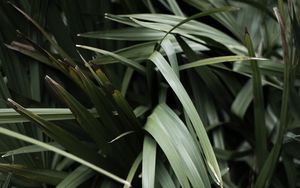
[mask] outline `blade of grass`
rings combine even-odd
[[[211,91],[211,95],[213,95],[215,100],[221,105],[220,109],[221,108],[228,110],[228,105],[229,107],[232,102],[232,97],[227,89],[223,83],[220,79],[213,71],[210,67],[204,66],[200,67],[196,67],[195,70],[199,77],[203,80],[205,84],[207,89]],[[180,37],[176,37],[176,38],[184,52],[186,56],[189,61],[197,61],[199,58],[197,53]],[[220,98],[218,94],[222,93],[224,97]],[[203,100],[204,104],[207,100]]]
[[[95,72],[88,63],[83,59],[85,63],[86,67],[87,66],[94,77],[98,84],[104,86],[106,92],[106,96],[102,96],[94,97],[94,96],[90,94],[93,93],[94,88],[89,88],[90,87],[93,87],[90,81],[82,74],[81,77],[86,79],[82,79],[87,83],[86,86],[89,86],[87,89],[92,91],[90,92],[86,92],[91,98],[96,105],[96,108],[102,117],[106,114],[104,113],[100,113],[104,110],[105,113],[105,109],[101,106],[106,106],[107,109],[109,105],[112,105],[113,111],[116,111],[119,118],[123,123],[126,126],[125,131],[127,131],[131,128],[139,130],[140,126],[134,113],[133,114],[133,110],[119,90],[115,89],[115,88],[100,68],[98,68]],[[112,102],[110,103],[109,104],[109,100],[102,100],[103,105],[99,103],[97,103],[98,99],[101,99],[106,97],[110,97],[111,97]],[[110,120],[112,119],[116,119],[113,117],[111,118],[107,118],[103,121],[108,122],[112,121]],[[97,95],[101,92],[96,92]],[[110,127],[113,127],[113,123],[112,126]]]
[[[32,153],[38,152],[42,152],[47,151],[46,149],[36,145],[29,145],[27,146],[26,146],[12,150],[5,152],[6,153],[1,156],[1,157],[5,157],[14,156],[21,154]],[[53,146],[54,146],[58,148],[63,149],[63,147],[57,143],[56,142],[52,142],[50,143],[46,143]]]
[[[70,110],[71,109],[64,108],[27,108],[27,110],[38,115],[44,119],[49,121],[64,120],[69,120],[76,119]],[[0,124],[17,123],[29,122],[29,120],[18,113],[13,109],[7,108],[3,108],[5,109],[0,109]],[[93,110],[89,110],[89,111],[94,117],[98,117],[97,111]]]
[[[95,151],[91,149],[86,145],[82,143],[74,136],[68,132],[53,123],[47,121],[43,119],[39,116],[27,110],[23,107],[12,100],[8,98],[8,103],[19,113],[34,122],[49,136],[55,140],[72,153],[73,153],[83,158],[96,164],[99,163],[99,158],[96,154],[96,151]]]
[[[142,153],[140,153],[135,160],[132,165],[127,176],[126,180],[127,182],[131,183],[135,175],[142,160]],[[129,188],[129,186],[128,185],[124,185],[124,187],[122,188]]]
[[[143,145],[143,149],[142,168],[142,187],[145,188],[154,188],[155,180],[155,175],[156,157],[156,144],[155,140],[148,136],[145,136]]]
[[[130,188],[131,184],[130,183],[123,179],[99,167],[83,159],[72,154],[55,147],[37,140],[21,134],[14,132],[4,128],[0,127],[0,134],[2,134],[22,140],[29,143],[37,145],[46,149],[54,152],[71,159],[92,169],[99,173],[104,175],[122,184],[128,185]]]
[[[9,172],[4,182],[1,186],[1,188],[9,188],[9,187],[12,177],[13,174],[10,172]]]
[[[248,57],[246,56],[237,55],[235,56],[222,56],[210,58],[203,59],[195,61],[190,63],[184,64],[179,66],[179,70],[184,70],[201,66],[210,65],[226,62],[242,61],[251,60],[266,60],[263,58]]]
[[[46,76],[46,80],[55,92],[68,106],[74,115],[75,115],[76,119],[83,129],[97,144],[100,149],[106,154],[110,153],[111,148],[109,146],[107,142],[109,141],[106,134],[103,130],[103,125],[95,118],[89,113],[87,109],[60,85],[52,79],[50,77]]]
[[[159,52],[155,51],[149,58],[157,67],[165,78],[177,96],[187,113],[192,123],[197,135],[202,149],[205,157],[206,163],[210,173],[214,180],[218,185],[222,187],[222,180],[220,170],[209,139],[202,122],[192,101],[188,95],[182,84],[172,69],[164,58]]]
[[[184,14],[177,3],[176,0],[167,0],[168,3],[170,7],[174,14],[180,16],[184,16]]]
[[[162,186],[160,187],[167,188],[174,188],[176,187],[174,182],[171,176],[170,175],[170,174],[164,165],[160,160],[158,160],[156,170],[157,168],[156,173],[156,178],[160,184]]]
[[[39,61],[51,66],[52,64],[50,60],[45,56],[37,51],[31,46],[28,46],[24,44],[18,43],[20,42],[13,41],[10,45],[6,44],[6,47],[10,49],[18,52],[28,56]]]
[[[145,67],[137,63],[132,60],[126,58],[114,53],[104,50],[96,48],[83,45],[76,45],[76,47],[77,47],[93,51],[101,54],[110,56],[120,61],[120,63],[122,63],[134,69],[140,73],[145,74]]]
[[[59,183],[56,187],[57,188],[72,188],[77,187],[87,180],[93,176],[95,172],[91,169],[86,166],[82,165],[81,165],[78,167],[73,171]]]
[[[171,67],[172,67],[174,71],[177,75],[179,78],[179,70],[178,66],[177,55],[172,43],[170,39],[165,39],[161,44],[162,49],[164,50],[167,56],[170,63],[171,63]]]
[[[255,188],[262,188],[268,186],[270,183],[271,178],[273,174],[280,154],[284,133],[286,127],[287,127],[289,120],[289,109],[288,109],[290,85],[290,69],[291,67],[290,62],[288,45],[286,35],[286,27],[283,16],[281,11],[279,14],[279,10],[283,11],[283,7],[274,8],[275,14],[279,23],[281,35],[282,45],[284,53],[284,60],[283,58],[284,66],[284,72],[283,89],[281,105],[280,118],[280,122],[279,126],[278,135],[275,143],[270,153],[259,174],[255,183]],[[279,4],[282,4],[282,1],[279,1]]]
[[[257,61],[253,60],[251,61],[252,73],[252,83],[254,107],[254,119],[255,125],[254,123],[255,135],[255,148],[256,164],[259,171],[262,167],[265,161],[268,154],[267,147],[267,131],[265,123],[265,112],[264,101],[263,90],[260,71],[258,66]],[[248,49],[248,53],[250,57],[255,57],[255,52],[253,46],[252,41],[248,32],[246,30],[245,35],[245,43]]]
[[[167,157],[180,182],[183,183],[184,178],[180,180],[182,175],[187,177],[191,183],[192,187],[210,187],[210,183],[207,172],[205,166],[205,162],[202,158],[198,157],[201,156],[200,148],[197,146],[185,125],[179,118],[167,105],[162,103],[156,107],[154,111],[148,119],[145,128],[155,139],[162,149]],[[179,157],[181,161],[179,166],[174,166],[177,159],[175,156]],[[182,164],[181,172],[176,172],[177,168],[179,168]],[[176,150],[172,152],[173,149]]]
[[[126,71],[123,78],[121,89],[121,94],[124,96],[126,96],[127,90],[131,81],[134,71],[132,68],[128,67],[126,70]]]
[[[151,114],[153,115],[149,117],[145,126],[145,130],[149,132],[155,139],[164,152],[169,161],[172,168],[182,187],[186,187],[189,188],[190,186],[188,179],[188,178],[185,173],[185,170],[189,170],[184,168],[183,163],[176,149],[173,144],[166,135],[162,135],[161,134],[165,132],[159,129],[157,129],[159,123],[162,123],[157,120],[160,117],[156,115]],[[156,136],[158,135],[162,136]]]
[[[156,43],[154,42],[148,42],[144,43],[138,44],[123,48],[119,50],[113,52],[119,55],[135,61],[139,63],[143,61],[149,57],[153,51]],[[110,57],[101,55],[97,55],[96,59],[89,61],[92,63],[102,65],[109,64],[118,63],[119,61]],[[193,42],[189,40],[186,41],[194,50],[199,51],[206,51],[208,48],[198,43]],[[182,50],[176,41],[172,40],[172,38],[171,37],[172,46],[175,50],[176,54],[182,52]],[[161,53],[164,55],[164,51],[162,49]],[[138,36],[138,32],[134,34]]]
[[[183,20],[177,24],[165,34],[165,36],[161,39],[159,43],[161,44],[162,42],[167,36],[169,34],[177,28],[182,25],[192,20],[206,16],[207,16],[218,13],[229,11],[238,10],[237,8],[233,7],[222,7],[220,8],[213,8],[209,10],[205,11],[204,11],[200,13],[195,14]]]
[[[51,44],[60,54],[62,58],[64,58],[68,59],[68,61],[74,65],[75,65],[74,61],[67,55],[61,47],[57,44],[55,40],[53,40],[49,34],[34,20],[27,14],[15,5],[13,3],[9,2],[8,3],[19,12],[30,22],[38,29]]]
[[[242,88],[235,98],[234,101],[231,106],[231,111],[236,115],[242,119],[243,119],[246,112],[250,105],[253,98],[253,85],[252,80],[249,80]]]
[[[53,185],[56,185],[61,181],[67,176],[67,173],[65,172],[52,170],[44,169],[40,169],[32,168],[20,165],[12,164],[6,164],[0,163],[0,171],[5,172],[10,172],[14,175],[30,180],[37,182],[41,182]]]
[[[117,40],[136,41],[154,41],[158,40],[165,35],[164,34],[163,32],[145,28],[133,28],[129,27],[127,28],[123,28],[115,30],[101,31],[97,31],[79,34],[76,36],[82,37],[98,39]]]

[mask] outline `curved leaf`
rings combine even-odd
[[[218,185],[222,186],[222,180],[220,170],[214,153],[206,131],[198,113],[192,101],[178,78],[172,69],[161,54],[156,51],[149,58],[158,68],[177,96],[187,113],[192,123],[198,137],[201,148],[203,151],[208,169],[214,179]]]

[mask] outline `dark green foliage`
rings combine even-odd
[[[79,0],[31,0],[27,1],[0,1],[0,151],[3,156],[0,160],[0,181],[2,187],[122,187],[224,187],[228,188],[243,187],[286,187],[293,188],[299,186],[299,123],[300,116],[299,75],[300,17],[298,1],[244,0],[146,0],[142,1],[128,0],[115,1]]]

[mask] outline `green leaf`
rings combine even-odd
[[[118,182],[126,185],[131,186],[130,183],[123,179],[99,167],[83,159],[72,154],[55,147],[37,140],[29,137],[4,128],[0,127],[0,133],[5,135],[19,139],[29,143],[37,145],[46,149],[57,153],[61,155],[71,159],[88,167],[112,179]],[[85,148],[81,148],[79,149],[83,149]]]
[[[18,52],[28,56],[32,58],[48,65],[52,66],[52,64],[50,60],[45,56],[39,52],[33,47],[29,45],[24,44],[14,41],[9,45],[6,45],[6,47],[10,49]]]
[[[242,119],[243,119],[246,112],[249,107],[250,104],[253,99],[253,85],[252,80],[249,80],[242,88],[235,98],[234,101],[231,106],[231,111],[236,115]]]
[[[75,115],[76,119],[80,125],[89,136],[94,140],[101,152],[102,156],[108,155],[105,160],[111,161],[118,160],[121,155],[123,159],[128,162],[132,160],[133,156],[132,152],[127,147],[125,148],[120,145],[115,145],[115,148],[112,148],[108,142],[113,138],[117,136],[122,132],[131,130],[134,125],[137,126],[137,121],[135,117],[133,117],[135,121],[128,122],[128,116],[124,116],[131,112],[134,115],[132,111],[125,111],[127,114],[124,115],[122,107],[118,108],[111,106],[109,99],[113,100],[112,98],[108,98],[108,96],[101,94],[103,92],[77,68],[76,69],[77,73],[81,80],[83,89],[87,94],[95,105],[100,117],[99,119],[95,118],[92,114],[69,93],[65,89],[50,78],[46,76],[46,80],[50,83],[50,85],[58,95],[68,106]],[[114,166],[110,165],[111,169],[116,168],[113,170],[117,171],[118,166]],[[120,125],[119,121],[114,121],[118,118],[123,118]],[[120,162],[118,164],[120,167],[128,163],[124,163]],[[127,121],[128,123],[124,130],[124,128],[121,125],[126,123]],[[117,116],[113,114],[115,112],[119,114]],[[114,96],[116,92],[116,89],[112,95]],[[121,101],[120,97],[116,97]]]
[[[166,54],[170,63],[171,63],[171,67],[172,67],[174,71],[177,75],[179,78],[179,70],[178,66],[177,55],[172,43],[170,39],[165,39],[161,44],[161,46],[163,50]]]
[[[115,53],[126,58],[131,59],[137,62],[140,62],[148,58],[154,50],[155,42],[145,42],[147,43],[143,43],[134,45],[114,51],[114,53]],[[101,55],[97,55],[96,59],[90,61],[93,63],[103,65],[115,63],[118,63],[119,61],[109,56]],[[193,42],[189,40],[185,40],[193,49],[201,51],[206,51],[208,48],[198,43]],[[171,38],[172,46],[174,49],[176,53],[178,53],[182,52],[182,50],[176,41]],[[161,52],[162,54],[166,54],[165,53],[162,49]],[[134,34],[137,35],[139,34],[138,31]]]
[[[254,127],[255,133],[255,150],[257,169],[261,169],[266,159],[268,153],[267,148],[267,131],[265,121],[265,113],[264,100],[262,83],[260,71],[258,65],[257,61],[252,60],[251,62],[252,72],[252,83],[254,107],[254,119],[255,125],[254,123],[255,129]],[[253,57],[255,56],[255,52],[253,46],[252,41],[248,32],[246,30],[245,37],[245,43],[248,49],[248,52],[249,56]]]
[[[130,67],[143,74],[145,74],[145,67],[137,63],[132,60],[126,58],[114,53],[104,50],[97,48],[81,45],[76,45],[76,47],[77,47],[90,50],[101,54],[110,56],[120,61],[120,63],[126,64],[125,65]]]
[[[9,172],[4,182],[5,183],[3,183],[1,188],[9,188],[9,185],[12,177],[12,173],[10,172]]]
[[[177,3],[176,0],[167,0],[168,3],[171,9],[174,14],[180,16],[184,16],[184,14]]]
[[[107,134],[102,130],[104,129],[103,124],[102,124],[81,104],[69,93],[60,85],[49,77],[45,76],[47,81],[51,87],[60,98],[66,103],[76,118],[80,125],[87,134],[96,142],[98,146],[106,155],[110,153],[111,149],[108,143],[109,139],[107,138]]]
[[[101,161],[99,161],[99,156],[97,156],[97,152],[95,150],[91,149],[85,144],[81,143],[81,141],[77,138],[68,132],[53,123],[49,122],[45,120],[39,116],[27,110],[23,107],[12,100],[8,98],[8,103],[19,113],[31,121],[35,122],[45,133],[56,141],[72,153],[81,157],[93,163],[97,164]]]
[[[222,7],[220,8],[213,8],[209,10],[205,11],[204,11],[200,13],[195,14],[183,20],[177,24],[165,34],[166,35],[162,38],[160,44],[165,38],[165,37],[177,28],[182,25],[192,20],[213,14],[223,12],[237,10],[237,8],[231,7]]]
[[[198,60],[190,63],[184,64],[180,66],[179,67],[180,70],[184,70],[201,66],[210,65],[226,62],[242,61],[251,60],[266,60],[262,58],[258,58],[243,56],[237,55],[235,56],[224,56],[209,58]]]
[[[127,182],[131,183],[135,175],[142,160],[142,153],[140,153],[136,158],[131,167],[127,176],[126,180]],[[129,186],[128,185],[124,185],[124,187],[122,188],[129,188]]]
[[[57,188],[72,188],[77,187],[90,178],[96,173],[91,169],[86,166],[82,165],[81,165],[78,167],[64,178],[56,187]]]
[[[210,67],[204,66],[200,67],[195,68],[195,70],[198,75],[205,84],[207,88],[214,97],[214,98],[218,103],[222,105],[221,108],[228,109],[228,107],[233,99],[229,92],[224,85],[220,79],[213,71]],[[198,55],[197,54],[181,37],[177,37],[177,40],[182,48],[189,61],[195,61],[199,59]],[[222,98],[219,97],[219,93],[222,93],[224,97]],[[194,78],[197,79],[197,78],[198,77]],[[209,104],[208,107],[210,106]]]
[[[142,172],[142,187],[145,188],[154,188],[155,180],[155,175],[156,157],[156,142],[150,137],[145,135],[143,147]]]
[[[121,88],[121,92],[123,96],[126,96],[126,93],[128,88],[131,81],[132,75],[133,77],[134,70],[132,68],[128,67],[126,70],[126,71],[124,75]]]
[[[101,31],[90,32],[86,33],[78,34],[78,36],[82,37],[98,39],[117,40],[136,41],[155,41],[161,39],[164,35],[164,33],[160,31],[156,31],[151,29],[143,28],[134,28],[128,27],[130,28],[124,28],[115,30]]]
[[[255,183],[255,188],[262,188],[268,186],[270,183],[271,178],[275,170],[277,163],[281,150],[283,138],[285,130],[289,122],[289,95],[291,84],[291,76],[290,69],[291,69],[288,44],[287,45],[286,26],[284,20],[282,16],[282,11],[280,14],[278,9],[274,7],[274,11],[280,26],[282,44],[284,53],[283,61],[284,65],[284,72],[283,89],[281,101],[280,122],[279,127],[278,134],[276,138],[276,141],[270,153],[259,174]],[[283,7],[278,7],[281,9]]]
[[[137,118],[141,116],[150,109],[148,108],[150,107],[144,106],[139,106],[134,109],[134,113]]]
[[[5,172],[10,172],[14,175],[20,177],[25,178],[25,179],[37,182],[45,183],[53,185],[56,185],[61,181],[67,176],[67,173],[66,172],[50,170],[46,169],[40,169],[32,168],[20,165],[10,164],[6,164],[0,163],[0,171]]]
[[[159,159],[156,167],[157,171],[156,169],[156,177],[155,177],[163,188],[174,188],[176,187],[172,178],[170,175],[170,174],[164,165]]]
[[[65,120],[70,120],[75,119],[75,118],[70,109],[66,108],[27,108],[27,110],[35,114],[48,121]],[[28,122],[31,120],[29,120],[15,111],[14,109],[6,108],[2,109],[0,109],[0,124],[15,123],[19,123]],[[95,110],[89,110],[91,114],[93,114],[94,117],[98,117],[98,115]]]
[[[49,151],[47,150],[46,149],[36,145],[29,145],[27,146],[26,146],[12,150],[5,152],[6,153],[1,156],[1,157],[5,157],[14,156],[21,154],[31,153],[40,152]],[[52,142],[47,144],[54,146],[58,148],[63,149],[59,144],[55,142]]]
[[[244,46],[229,36],[222,32],[206,24],[204,24],[194,20],[189,20],[189,21],[180,26],[172,31],[172,33],[176,33],[194,41],[196,41],[201,44],[208,42],[212,42],[212,45],[218,44],[216,47],[225,46],[233,52],[237,54],[245,54],[246,50]],[[160,31],[168,32],[178,24],[188,18],[183,17],[164,14],[131,14],[129,15],[119,15],[117,16],[109,15],[109,17],[113,17],[114,20],[123,23],[124,20],[126,20],[126,24],[134,24],[133,27],[143,27],[155,30]],[[204,40],[208,38],[210,40]]]
[[[166,104],[161,104],[156,107],[151,116],[149,116],[144,129],[150,133],[162,149],[167,158],[171,165],[182,187],[189,187],[187,179],[190,181],[193,187],[210,187],[210,184],[207,172],[205,166],[205,162],[201,156],[201,152],[199,147],[190,134],[188,130],[184,124],[179,118]]]
[[[40,25],[27,14],[15,5],[10,2],[8,3],[19,12],[29,21],[38,29],[51,44],[60,54],[62,58],[67,58],[69,62],[75,65],[74,61],[69,57],[66,53],[56,42]]]
[[[178,78],[172,69],[164,58],[160,53],[156,51],[149,58],[157,67],[160,71],[175,93],[186,111],[192,123],[198,137],[201,148],[205,157],[206,164],[213,179],[218,185],[222,186],[222,180],[220,170],[214,153],[210,142],[208,136],[206,132],[203,124],[192,101]]]

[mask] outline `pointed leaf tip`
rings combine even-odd
[[[9,105],[14,108],[18,107],[19,105],[14,101],[10,98],[7,99],[8,105]]]
[[[47,75],[45,76],[45,80],[46,80],[48,84],[53,85],[59,85],[57,82]]]
[[[9,106],[10,106],[17,111],[23,110],[24,108],[19,104],[13,100],[9,98],[7,100]]]

